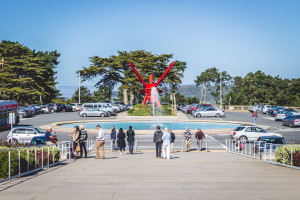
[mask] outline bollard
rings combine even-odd
[[[139,141],[135,140],[135,152],[137,152],[137,148],[138,142]]]
[[[183,145],[184,141],[182,139],[182,152],[184,148],[183,149]]]
[[[21,171],[20,166],[20,149],[18,149],[18,155],[19,169],[19,176]]]
[[[206,144],[206,152],[208,152],[208,142],[206,141],[205,140]]]
[[[291,146],[291,166],[293,166],[293,146]]]
[[[111,139],[111,144],[110,147],[112,153],[113,150],[113,143]]]

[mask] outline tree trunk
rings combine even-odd
[[[133,91],[131,89],[130,94],[130,105],[134,104],[133,103]]]
[[[202,103],[203,93],[203,86],[200,88],[202,88],[201,91],[200,104]]]
[[[207,87],[205,85],[205,89],[204,100],[204,104],[206,104],[206,99]]]
[[[128,98],[127,89],[123,89],[123,96],[124,104],[128,104]]]
[[[173,93],[174,107],[174,114],[176,111],[177,106],[176,102],[176,98],[175,93]]]

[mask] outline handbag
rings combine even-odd
[[[76,152],[80,152],[80,145],[78,144],[76,148]]]

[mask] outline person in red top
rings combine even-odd
[[[257,111],[254,111],[252,115],[252,117],[255,125],[256,123],[257,125],[256,121],[258,117]]]
[[[204,138],[205,140],[205,135],[204,134],[199,127],[197,134],[196,132],[195,137],[197,140],[198,150],[201,151],[202,151],[202,145]]]

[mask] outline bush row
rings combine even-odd
[[[28,163],[29,165],[29,170],[31,170],[42,167],[42,161],[44,166],[48,164],[48,148],[49,147],[41,147],[36,149],[36,162],[35,159],[35,148],[29,148],[29,164],[28,161],[27,152],[27,148],[22,148],[20,151],[20,173],[23,173],[28,171]],[[9,177],[9,152],[7,151],[0,151],[0,175],[0,179],[4,179]],[[10,160],[11,172],[11,176],[15,176],[15,175],[19,174],[19,155],[18,150],[11,150]],[[52,164],[58,162],[60,158],[60,153],[58,147],[54,147],[54,150],[51,146],[49,149],[49,164]],[[4,147],[0,147],[0,150],[3,149],[8,149],[10,148]],[[42,153],[42,148],[43,148],[43,156]],[[53,158],[53,154],[54,156],[54,161]]]
[[[152,116],[153,109],[152,106],[148,105],[142,106],[142,104],[138,104],[136,105],[128,111],[129,116],[130,115],[137,116]],[[155,107],[154,113],[155,111],[155,116],[172,116],[172,110],[170,105],[162,105],[162,107]]]
[[[286,165],[291,165],[291,161],[293,158],[293,166],[297,166],[300,167],[300,146],[284,145],[286,146],[279,146],[275,151],[275,161],[283,164],[283,160]],[[291,153],[292,151],[292,155]],[[292,156],[294,157],[291,157]]]

